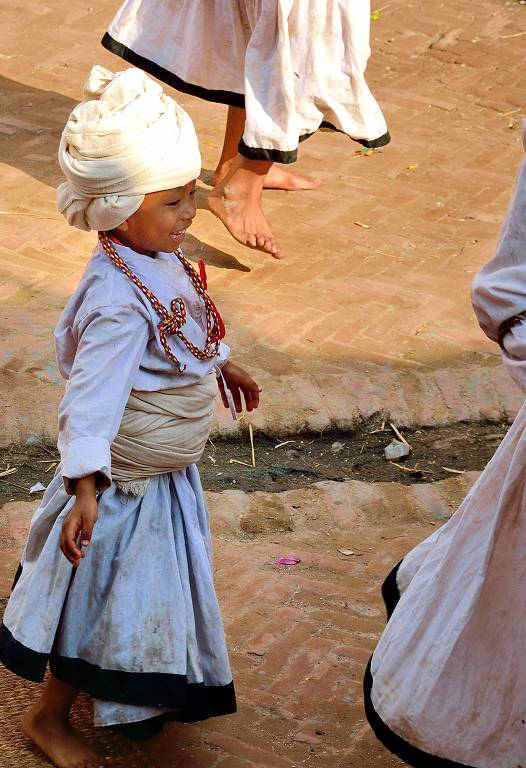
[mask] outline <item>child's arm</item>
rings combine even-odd
[[[59,437],[58,444],[61,456],[61,468],[66,492],[76,497],[75,503],[63,523],[60,546],[65,556],[74,566],[78,566],[83,556],[82,547],[89,543],[98,516],[97,495],[111,484],[111,444],[117,433],[127,400],[142,359],[149,336],[149,318],[131,307],[113,306],[96,308],[79,323],[77,334],[78,344],[65,395],[59,408]]]
[[[259,396],[262,390],[244,369],[228,360],[222,367],[221,372],[232,395],[237,413],[241,413],[243,409],[241,394],[243,394],[247,411],[251,411],[257,408],[259,404]],[[222,379],[218,378],[218,384],[225,409],[230,407],[229,406]]]
[[[67,492],[75,496],[77,479],[95,474],[99,493],[111,485],[111,473],[110,446],[118,431],[124,410],[149,338],[149,320],[133,307],[114,306],[97,308],[78,324],[78,344],[66,391],[59,409],[59,434],[58,445],[61,457],[62,474]]]
[[[64,520],[60,541],[60,547],[64,555],[74,566],[78,566],[85,554],[79,546],[84,547],[89,546],[94,526],[98,518],[97,491],[97,482],[95,473],[85,477],[77,479],[75,486],[76,501],[73,507]]]

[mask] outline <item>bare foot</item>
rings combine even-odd
[[[318,188],[322,185],[322,180],[304,175],[292,173],[283,169],[280,165],[273,164],[266,175],[263,185],[263,189],[269,189],[289,191],[314,190]],[[217,169],[212,178],[212,186],[218,186],[224,180],[233,166],[233,161],[221,164]]]
[[[265,178],[264,185],[264,189],[273,189],[289,191],[312,190],[319,188],[323,182],[319,179],[304,175],[292,173],[275,164],[273,164]]]
[[[213,189],[208,198],[208,204],[210,211],[219,218],[234,238],[243,245],[269,254],[276,259],[283,259],[286,255],[278,246],[263,213],[261,206],[261,191],[264,174],[259,176],[248,168],[243,166],[232,169],[224,181]]]
[[[36,704],[24,716],[22,720],[22,727],[25,734],[50,760],[58,768],[103,768],[110,765],[111,758],[103,758],[85,741],[81,737],[71,726],[68,722],[50,713]]]

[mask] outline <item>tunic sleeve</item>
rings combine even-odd
[[[103,490],[111,484],[111,469],[110,446],[117,433],[130,392],[148,341],[150,328],[149,318],[141,313],[136,307],[100,307],[86,316],[78,325],[78,343],[75,357],[64,397],[59,408],[59,431],[58,446],[61,456],[62,474],[66,491],[74,494],[74,480],[94,473],[98,474],[98,489]]]
[[[472,294],[473,307],[480,325],[483,330],[490,339],[498,341],[502,324],[518,314],[526,311],[526,159],[523,159],[517,180],[515,189],[506,218],[502,226],[495,255],[480,271],[473,281]],[[522,141],[526,143],[526,131]]]

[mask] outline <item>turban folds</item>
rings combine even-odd
[[[115,74],[97,65],[93,67],[84,88],[85,100],[72,111],[62,135],[59,148],[59,164],[67,180],[57,188],[57,207],[71,225],[84,230],[112,230],[138,210],[146,194],[182,186],[195,179],[200,173],[201,161],[195,129],[189,116],[174,100],[165,94],[160,86],[140,70],[133,67]]]

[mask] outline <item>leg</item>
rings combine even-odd
[[[78,694],[78,690],[66,684],[51,676],[45,686],[42,696],[24,716],[22,722],[23,731],[51,761],[58,768],[98,768],[109,763],[109,759],[100,757],[81,737],[72,727],[69,721],[70,710]]]
[[[234,238],[244,245],[266,252],[279,260],[285,255],[278,247],[261,208],[261,198],[265,177],[272,163],[247,159],[238,155],[226,176],[211,192],[208,198],[208,207],[223,223]]]
[[[213,186],[219,185],[225,178],[238,158],[238,146],[244,130],[245,122],[245,109],[229,106],[223,148],[213,179]],[[279,165],[271,164],[264,180],[263,188],[270,189],[278,189],[290,191],[317,189],[321,184],[321,180],[298,174],[293,174],[285,170]]]

